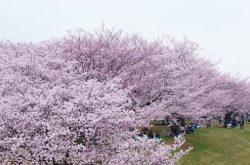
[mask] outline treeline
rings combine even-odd
[[[181,158],[188,151],[180,151],[174,154],[174,151],[184,143],[184,139],[180,137],[176,140],[175,144],[170,146],[158,143],[152,140],[144,141],[137,140],[133,137],[139,133],[140,129],[149,125],[152,120],[163,119],[167,116],[171,118],[173,114],[178,114],[187,118],[198,119],[203,116],[219,116],[229,112],[245,112],[249,110],[249,85],[247,80],[234,78],[228,75],[221,73],[216,69],[216,65],[199,56],[197,45],[187,39],[180,41],[168,38],[154,41],[149,41],[136,34],[131,35],[125,34],[121,31],[114,31],[102,28],[89,33],[81,30],[74,31],[63,37],[38,43],[16,43],[9,41],[0,41],[0,158],[2,162],[13,161],[18,163],[28,161],[33,163],[56,164],[139,164],[147,162],[151,164],[173,164]]]

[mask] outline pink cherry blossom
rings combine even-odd
[[[192,148],[185,151],[176,151],[185,141],[183,136],[176,138],[174,144],[168,145],[152,140],[141,141],[135,138],[142,127],[149,127],[152,120],[163,119],[167,116],[171,117],[175,113],[191,119],[198,119],[202,116],[217,116],[225,114],[227,111],[242,112],[248,111],[250,106],[249,99],[249,85],[247,80],[237,79],[221,73],[216,69],[216,65],[198,56],[197,45],[189,40],[178,41],[171,39],[165,39],[150,42],[137,35],[124,34],[120,31],[113,31],[102,28],[91,33],[78,30],[71,32],[64,37],[37,43],[16,43],[8,41],[0,41],[0,159],[5,163],[12,160],[17,163],[28,161],[34,164],[68,164],[124,164],[128,165],[151,164],[174,164]]]

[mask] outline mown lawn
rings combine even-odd
[[[188,155],[184,156],[178,165],[250,165],[250,124],[245,124],[245,129],[243,130],[236,128],[231,129],[231,128],[226,129],[216,126],[210,129],[202,128],[196,129],[194,135],[190,134],[186,134],[186,142],[184,148],[188,146],[192,146],[193,148]]]

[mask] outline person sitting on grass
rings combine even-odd
[[[234,128],[238,125],[237,124],[236,118],[233,118],[231,123],[231,127]]]
[[[181,127],[180,130],[181,135],[182,134],[185,133],[186,130],[185,127]]]
[[[197,129],[198,127],[198,123],[193,123],[192,125],[193,129]]]
[[[160,139],[160,133],[157,131],[156,130],[155,137],[156,139]]]
[[[154,137],[152,130],[149,130],[147,135],[149,139],[153,139]]]
[[[192,124],[188,124],[186,131],[186,133],[189,133],[194,134],[194,127],[193,129]]]
[[[141,130],[138,135],[139,137],[143,137],[144,135],[144,134]]]
[[[170,126],[170,136],[173,137],[178,136],[180,132],[179,125],[175,124],[177,123],[172,123]]]

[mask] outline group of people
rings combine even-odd
[[[221,128],[222,127],[229,128],[227,127],[232,128],[238,127],[242,129],[244,128],[245,120],[248,121],[248,114],[246,118],[245,118],[244,114],[241,114],[240,116],[233,114],[231,114],[228,118],[226,114],[225,117],[221,117],[219,120]]]
[[[171,137],[174,137],[184,133],[189,133],[194,134],[194,131],[197,127],[198,129],[198,124],[194,123],[191,123],[184,126],[184,127],[176,123],[171,123],[173,124],[170,124],[169,130],[165,130],[165,134],[163,131],[162,133]],[[137,138],[145,138],[146,136],[146,139],[160,139],[160,132],[158,131],[153,132],[152,130],[147,128],[143,128],[137,136]]]
[[[148,139],[155,139],[153,138],[159,139],[160,138],[160,134],[157,130],[154,134],[152,130],[147,128],[143,128],[139,134],[137,135],[140,137],[142,137],[146,135]]]
[[[198,125],[198,123],[190,123],[184,126],[174,125],[172,125],[170,127],[170,136],[177,136],[182,133],[187,133],[194,134],[195,129],[196,129],[202,126]]]
[[[166,134],[172,137],[178,136],[180,134],[187,133],[194,134],[196,128],[202,127],[211,128],[212,126],[212,120],[211,118],[203,117],[205,123],[203,122],[204,123],[200,125],[197,123],[192,123],[186,124],[184,119],[182,120],[181,121],[182,118],[179,119],[174,121],[167,120],[162,123],[162,125],[167,125],[169,126],[169,130],[166,130]],[[243,114],[240,115],[231,113],[227,113],[226,115],[219,118],[219,122],[221,127],[229,128],[233,128],[238,127],[242,129],[244,128],[244,123],[246,122],[250,122],[249,115],[250,117],[250,113],[247,113],[246,116]],[[154,134],[152,130],[147,128],[143,128],[139,134],[138,133],[138,138],[145,138],[146,136],[146,139],[162,139],[160,138],[160,134],[157,130]]]

